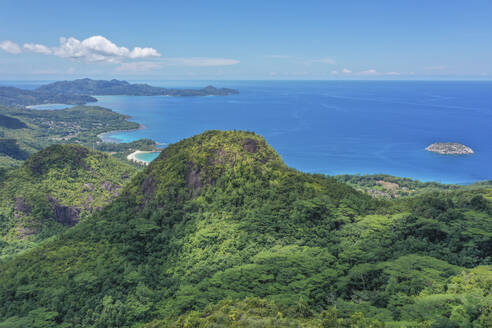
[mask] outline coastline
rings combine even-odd
[[[145,151],[137,150],[127,156],[127,160],[143,165],[147,166],[150,162],[145,161],[137,158],[136,156],[140,154],[153,153],[160,153],[160,151]]]
[[[139,123],[139,127],[135,129],[123,130],[114,130],[101,133],[97,135],[98,138],[107,143],[123,143],[122,141],[118,141],[118,139],[113,138],[109,137],[109,135],[120,132],[128,132],[142,130],[146,128],[145,126]]]

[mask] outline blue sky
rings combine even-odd
[[[492,75],[492,1],[455,1],[451,0],[377,1],[274,1],[121,1],[43,1],[1,0],[0,8],[0,80],[15,79],[51,79],[84,77],[142,79],[301,79],[490,79]]]

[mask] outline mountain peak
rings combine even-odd
[[[36,175],[40,175],[44,174],[54,167],[60,168],[63,167],[69,167],[70,169],[77,170],[81,168],[85,168],[84,159],[88,156],[90,151],[86,147],[72,144],[68,145],[61,145],[59,144],[50,146],[28,158],[23,165],[23,167],[33,174]]]
[[[209,186],[214,186],[233,172],[237,173],[238,170],[254,170],[259,172],[266,167],[277,166],[284,166],[279,155],[266,143],[265,139],[251,132],[237,131],[222,131],[212,130],[183,140],[164,149],[159,156],[151,163],[138,183],[144,198],[148,200],[168,189],[178,186],[186,187],[192,196],[199,194],[203,189]]]

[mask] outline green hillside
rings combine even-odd
[[[144,170],[138,173],[111,204],[46,242],[0,263],[0,327],[454,327],[489,327],[492,320],[492,188],[486,185],[471,189],[439,190],[394,200],[377,199],[331,177],[302,173],[287,167],[264,139],[252,133],[209,131],[169,146]],[[49,172],[61,162],[30,159],[21,169],[34,176]],[[69,164],[60,166],[65,173],[80,166],[79,156],[69,156]]]
[[[19,166],[29,155],[41,150],[52,144],[80,144],[102,150],[113,151],[114,145],[103,143],[97,136],[102,133],[117,130],[127,130],[139,128],[138,123],[127,121],[128,117],[114,112],[109,109],[95,106],[77,106],[60,110],[40,110],[21,108],[4,107],[0,106],[0,168],[9,168]],[[132,148],[133,144],[120,144],[115,151],[126,151]],[[148,147],[152,147],[147,141],[143,140],[135,143],[146,143]]]
[[[32,156],[19,168],[5,172],[0,179],[0,257],[9,255],[23,249],[33,247],[40,241],[50,236],[61,232],[83,220],[96,211],[104,206],[117,196],[122,186],[128,181],[135,171],[132,167],[119,162],[107,155],[97,152],[91,152],[85,147],[74,145],[54,145]]]

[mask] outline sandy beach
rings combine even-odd
[[[146,151],[136,150],[136,151],[128,155],[127,158],[130,161],[140,164],[144,165],[148,165],[150,163],[137,158],[136,156],[140,154],[151,153],[157,152],[155,151]]]

